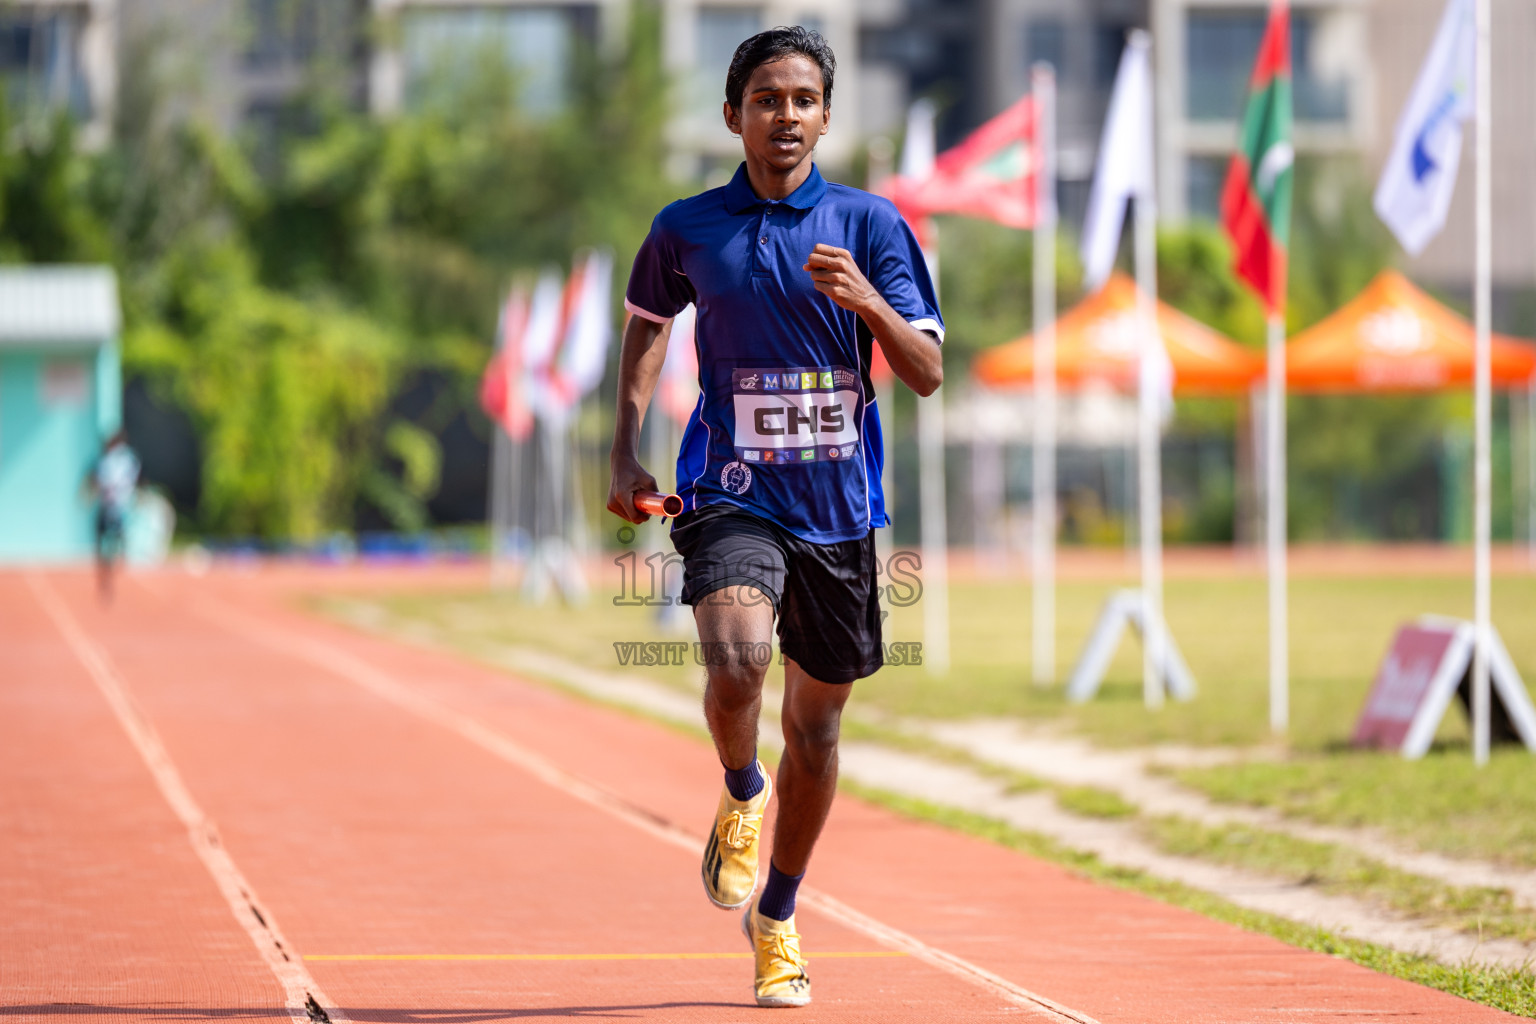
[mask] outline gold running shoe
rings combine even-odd
[[[807,961],[802,957],[799,944],[800,940],[792,914],[789,920],[781,922],[759,915],[755,902],[743,915],[742,928],[753,948],[755,963],[755,999],[759,1006],[772,1008],[805,1006],[811,1001],[811,987],[805,968]]]
[[[771,777],[759,760],[758,767],[764,780],[764,787],[753,799],[744,802],[735,800],[727,787],[723,789],[712,830],[705,847],[701,872],[706,893],[711,902],[725,910],[739,909],[750,901],[756,886],[759,858],[759,837],[765,810],[772,791]]]

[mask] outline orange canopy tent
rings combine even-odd
[[[1472,386],[1474,369],[1474,330],[1472,325],[1419,290],[1400,274],[1390,270],[1383,272],[1355,298],[1331,316],[1293,338],[1287,345],[1287,380],[1290,390],[1318,392],[1371,391],[1423,391]],[[1536,374],[1536,347],[1509,338],[1493,336],[1491,369],[1493,386],[1526,386]]]
[[[1060,386],[1073,389],[1091,381],[1102,381],[1120,389],[1134,390],[1137,378],[1137,357],[1140,333],[1135,284],[1123,274],[1114,274],[1103,289],[1062,316],[1057,323],[1057,379]],[[1176,394],[1211,394],[1244,393],[1264,374],[1264,359],[1173,308],[1158,302],[1157,321],[1173,370]],[[985,351],[976,361],[972,374],[982,383],[996,387],[1022,386],[1032,381],[1034,369],[1034,341],[1030,335]]]

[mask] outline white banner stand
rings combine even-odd
[[[1421,759],[1427,752],[1454,696],[1461,696],[1470,716],[1475,629],[1473,622],[1429,615],[1416,622],[1418,633],[1439,634],[1447,640],[1426,686],[1409,673],[1403,679],[1379,679],[1364,714],[1383,719],[1410,711],[1411,719],[1398,751],[1407,759]],[[1522,742],[1529,750],[1536,751],[1536,713],[1516,668],[1495,628],[1490,627],[1488,646],[1491,689],[1490,728],[1491,739]],[[1362,723],[1357,735],[1367,727]]]
[[[1138,590],[1122,590],[1114,593],[1104,607],[1073,671],[1067,690],[1067,697],[1070,703],[1083,703],[1096,695],[1112,658],[1127,627],[1133,629],[1147,645],[1150,633],[1144,621],[1145,602]],[[1196,695],[1196,683],[1166,625],[1160,616],[1155,619],[1150,632],[1155,648],[1162,656],[1162,671],[1158,673],[1162,687],[1171,698],[1186,702]]]

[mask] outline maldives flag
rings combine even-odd
[[[1288,3],[1276,0],[1271,7],[1266,31],[1259,49],[1242,124],[1239,148],[1232,158],[1221,199],[1222,221],[1234,244],[1234,262],[1236,273],[1259,293],[1271,314],[1279,314],[1285,307],[1287,255],[1293,184],[1292,97]]]
[[[892,178],[886,192],[910,223],[917,225],[922,219],[935,214],[958,214],[990,220],[1023,230],[1033,228],[1036,218],[1036,176],[1039,164],[1036,141],[1036,104],[1028,95],[986,123],[959,144],[935,158],[930,174],[920,177],[904,175]]]

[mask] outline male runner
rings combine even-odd
[[[888,525],[880,484],[882,439],[869,371],[872,344],[878,342],[897,376],[924,397],[942,382],[942,322],[919,246],[893,206],[881,198],[824,180],[812,162],[816,142],[827,130],[836,61],[821,35],[796,26],[763,32],[740,44],[728,69],[723,112],[727,127],[742,140],[745,159],[729,184],[665,207],[638,253],[626,293],[630,318],[622,347],[609,509],[632,523],[649,518],[633,507],[634,492],[657,487],[637,458],[639,431],[665,357],[666,323],[691,303],[698,309],[695,336],[702,394],[684,434],[676,472],[686,511],[674,522],[672,539],[684,559],[683,601],[692,605],[701,642],[710,655],[703,709],[725,772],[725,783],[701,870],[708,898],[725,910],[747,906],[742,925],[755,951],[755,1000],[762,1006],[804,1006],[811,996],[794,920],[795,894],[835,795],[840,714],[854,680],[870,675],[883,664],[873,528]],[[756,755],[757,726],[775,617],[785,671],[782,727],[787,745],[778,770],[779,805],[767,883],[754,904],[761,823],[773,787]]]

